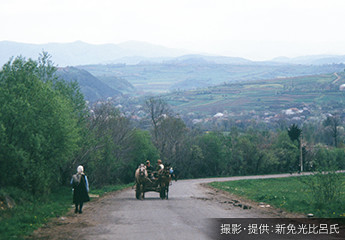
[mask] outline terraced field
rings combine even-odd
[[[251,64],[239,64],[235,65],[227,64],[169,64],[165,63],[157,64],[149,64],[128,65],[124,64],[106,65],[93,65],[79,66],[77,67],[86,70],[96,77],[103,76],[111,76],[127,80],[140,91],[146,93],[167,93],[174,90],[185,90],[199,88],[203,88],[214,85],[244,81],[252,81],[279,78],[288,78],[298,76],[302,76],[338,72],[343,70],[345,65],[341,64],[325,65],[319,66],[315,65],[301,65],[273,64],[256,62]],[[281,82],[266,87],[271,87],[279,90]],[[335,76],[330,76],[334,81],[338,78]],[[309,82],[314,79],[306,77]],[[255,88],[261,87],[257,85]],[[328,79],[323,80],[328,82]]]
[[[259,112],[270,110],[271,111],[279,111],[289,108],[301,108],[305,107],[318,108],[325,106],[334,106],[334,103],[340,103],[345,101],[345,92],[339,90],[339,86],[345,83],[345,77],[344,73],[332,74],[318,75],[288,78],[279,78],[268,80],[264,80],[226,84],[221,85],[205,89],[185,91],[178,91],[162,96],[176,109],[183,112],[197,112],[205,114],[214,114],[225,110],[234,113],[254,111]]]

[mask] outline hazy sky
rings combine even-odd
[[[148,42],[174,48],[179,48],[214,54],[244,57],[255,60],[264,60],[279,56],[286,56],[291,57],[309,54],[345,54],[345,0],[339,0],[19,0],[18,0],[0,0],[0,41],[5,40],[30,43],[71,42],[78,40],[96,44],[107,43],[118,43],[131,40]]]

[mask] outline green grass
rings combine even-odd
[[[325,202],[321,203],[316,201],[311,188],[305,183],[316,181],[316,176],[307,176],[284,178],[248,180],[233,181],[227,182],[216,182],[210,183],[211,186],[237,195],[242,196],[257,202],[263,202],[272,206],[283,209],[289,212],[300,213],[305,214],[312,213],[317,217],[345,217],[345,204],[344,206],[345,198],[345,174],[340,174],[340,197],[336,200],[329,202]]]
[[[15,200],[16,206],[11,209],[0,210],[0,239],[22,239],[30,234],[36,229],[42,226],[52,218],[63,216],[65,214],[71,209],[72,203],[72,192],[70,187],[61,187],[56,191],[45,197],[34,197],[18,189],[14,188],[1,189],[0,195],[6,195]],[[106,193],[123,189],[133,185],[134,184],[128,184],[126,185],[119,185],[107,186],[100,189],[95,189],[90,191],[90,194],[96,194],[101,196]]]

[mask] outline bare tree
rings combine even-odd
[[[157,98],[151,98],[146,101],[146,106],[153,129],[153,140],[154,144],[159,151],[162,159],[171,163],[176,163],[182,156],[185,149],[184,143],[185,143],[187,132],[187,128],[183,120],[177,117],[173,116],[173,113],[170,107],[163,99]]]
[[[153,128],[153,134],[155,143],[157,143],[158,139],[158,126],[161,121],[168,116],[172,115],[172,112],[169,106],[163,99],[159,98],[155,98],[151,97],[146,102],[146,110],[148,111],[150,120],[152,124]]]
[[[74,164],[77,162],[81,163],[85,162],[89,154],[105,147],[108,140],[112,141],[114,145],[119,146],[126,147],[126,141],[130,136],[132,131],[129,120],[121,115],[119,111],[110,103],[106,103],[96,106],[93,110],[93,114],[91,114],[88,127],[88,130],[85,134],[85,139],[91,139],[92,141],[85,145],[80,153],[75,159],[73,163]],[[114,152],[114,155],[119,158],[121,156],[125,153],[125,149],[121,149],[123,150]]]

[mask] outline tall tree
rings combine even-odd
[[[219,176],[225,168],[226,166],[226,162],[224,161],[225,157],[225,153],[226,147],[225,149],[224,139],[223,135],[218,133],[213,132],[211,133],[205,134],[201,136],[198,140],[198,144],[202,151],[204,157],[204,161],[203,166],[206,166],[204,174],[207,176]]]
[[[75,166],[82,163],[89,169],[90,182],[99,186],[107,184],[111,184],[119,181],[121,177],[119,173],[121,166],[126,165],[126,161],[131,161],[127,157],[131,150],[131,145],[129,144],[133,131],[128,118],[125,118],[113,104],[107,102],[100,105],[95,106],[89,120],[88,127],[88,133],[85,137],[84,145],[82,150],[74,161]]]
[[[166,117],[158,124],[156,130],[157,136],[156,144],[157,148],[160,152],[163,159],[172,163],[176,161],[180,153],[181,153],[182,147],[185,141],[188,130],[185,124],[182,119],[174,117]]]
[[[299,128],[296,124],[292,124],[288,130],[288,134],[292,142],[297,141],[298,143],[298,147],[300,151],[300,161],[299,159],[300,170],[302,173],[303,169],[303,156],[302,139],[302,129]]]
[[[326,129],[330,134],[333,139],[333,143],[335,147],[338,147],[338,143],[339,133],[338,129],[341,123],[340,118],[337,116],[336,116],[331,115],[327,117],[327,118],[323,123]]]
[[[289,127],[288,132],[288,136],[290,137],[291,141],[297,141],[300,145],[300,138],[302,133],[302,129],[301,129],[297,126],[299,125],[293,124]]]
[[[155,143],[157,143],[158,139],[158,126],[160,122],[164,120],[167,116],[170,116],[172,112],[169,106],[163,99],[151,97],[147,100],[146,101],[146,111],[148,112],[150,120],[152,124],[153,128],[153,134]]]
[[[61,181],[60,170],[78,148],[78,143],[77,120],[73,112],[73,108],[71,102],[53,88],[53,73],[55,68],[46,61],[35,61],[31,59],[27,60],[20,56],[4,65],[0,73],[0,105],[2,108],[0,118],[0,137],[3,137],[1,145],[4,147],[0,152],[0,184],[21,187],[30,191],[35,194],[49,192],[52,187]],[[46,75],[41,73],[46,71]]]

